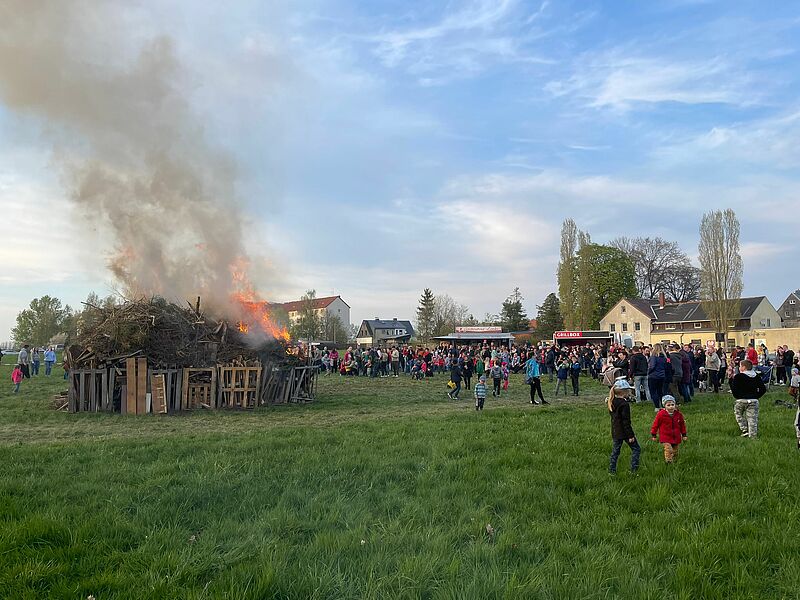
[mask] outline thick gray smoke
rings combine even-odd
[[[242,217],[235,200],[235,169],[231,159],[207,144],[201,122],[190,108],[186,92],[189,84],[169,37],[141,40],[129,34],[119,15],[130,11],[130,3],[80,0],[0,0],[0,99],[6,108],[39,121],[45,134],[52,138],[55,156],[72,199],[89,230],[95,228],[112,237],[115,248],[105,250],[113,274],[131,295],[158,294],[177,299],[200,295],[219,310],[225,309],[232,286],[230,266],[245,255],[242,239]]]

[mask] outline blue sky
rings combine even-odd
[[[249,247],[279,268],[258,282],[264,295],[288,301],[312,286],[321,295],[340,293],[353,308],[353,321],[376,316],[410,318],[424,286],[468,305],[477,317],[496,310],[514,287],[520,286],[530,313],[554,287],[560,222],[570,216],[599,243],[620,235],[659,235],[678,242],[694,256],[702,212],[731,206],[741,218],[746,295],[766,294],[777,306],[800,281],[789,265],[799,252],[800,170],[800,7],[793,3],[684,1],[642,2],[356,2],[304,0],[290,3],[237,2],[233,8],[207,8],[193,2],[143,2],[119,11],[117,22],[95,24],[121,38],[119,54],[97,59],[125,62],[126,54],[156,35],[169,34],[190,83],[188,96],[211,144],[228,150],[238,163],[238,194],[247,214]],[[0,342],[9,338],[14,316],[31,298],[49,292],[75,305],[91,291],[107,292],[114,284],[103,265],[108,251],[102,232],[85,230],[61,187],[43,124],[0,105],[0,199],[4,215],[0,230]]]

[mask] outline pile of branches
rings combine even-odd
[[[270,362],[291,362],[293,357],[287,355],[286,348],[275,340],[265,341],[255,348],[252,341],[224,320],[217,320],[201,313],[199,297],[196,305],[183,307],[159,297],[124,302],[120,304],[100,307],[88,304],[82,314],[77,343],[68,348],[67,361],[72,368],[97,368],[115,365],[130,357],[146,357],[150,366],[155,368],[210,367],[216,364],[226,364],[240,366],[253,366]]]

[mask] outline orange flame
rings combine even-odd
[[[290,335],[287,329],[274,322],[271,316],[270,305],[256,293],[246,273],[247,263],[246,259],[239,259],[231,267],[231,275],[238,289],[231,294],[231,298],[244,314],[238,324],[238,328],[241,333],[249,334],[251,324],[257,325],[261,331],[279,340],[290,341]]]

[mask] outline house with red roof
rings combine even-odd
[[[318,317],[322,318],[327,313],[328,315],[338,317],[344,327],[350,327],[350,306],[339,295],[327,297],[317,298],[313,299],[313,309]],[[301,300],[297,300],[284,303],[280,303],[273,305],[283,309],[287,313],[290,323],[294,324],[299,320],[302,311],[305,305],[305,301]]]

